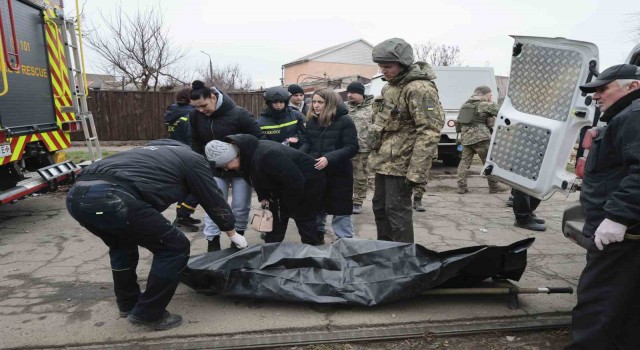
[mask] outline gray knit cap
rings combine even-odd
[[[205,153],[208,160],[215,162],[215,167],[222,168],[235,158],[238,156],[238,151],[235,145],[217,140],[213,140],[208,143],[205,148]]]

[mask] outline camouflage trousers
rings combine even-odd
[[[485,162],[488,152],[490,144],[490,140],[485,140],[469,145],[464,145],[462,150],[461,159],[457,171],[458,184],[459,188],[467,188],[467,180],[469,169],[472,163],[474,155],[477,154],[483,163]],[[489,188],[498,188],[498,183],[496,180],[488,179]]]
[[[353,197],[353,205],[357,204],[361,205],[365,199],[368,187],[369,175],[367,168],[367,162],[369,154],[368,152],[366,153],[359,153],[352,159],[353,171],[354,182]]]
[[[426,184],[415,185],[417,186],[413,187],[413,198],[418,199],[422,199],[423,196],[426,191],[426,188],[427,184],[425,183]]]

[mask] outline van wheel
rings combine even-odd
[[[442,161],[444,165],[453,167],[457,167],[460,161],[460,156],[458,155],[448,155],[442,157]]]

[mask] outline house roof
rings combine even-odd
[[[326,48],[312,53],[285,64],[284,63],[284,67],[286,67],[302,63],[319,58],[320,57],[336,51],[360,42],[364,43],[373,49],[373,45],[362,39],[357,39],[343,43]]]

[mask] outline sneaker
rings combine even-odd
[[[166,330],[180,326],[182,322],[182,316],[175,314],[171,314],[166,310],[164,314],[160,319],[156,321],[150,322],[141,320],[137,318],[131,314],[128,315],[127,319],[131,324],[149,329],[149,330],[158,331]]]
[[[457,191],[458,194],[464,194],[468,192],[469,192],[468,188],[464,187],[459,187]]]
[[[176,218],[173,223],[173,227],[174,226],[182,230],[190,232],[197,232],[201,229],[199,227],[191,223],[185,218]]]
[[[355,214],[360,214],[362,211],[362,205],[360,204],[354,204],[353,206],[352,213]]]
[[[519,227],[525,229],[535,231],[546,231],[546,226],[543,224],[537,223],[530,219],[523,222],[519,222],[516,220],[514,224],[515,227]]]
[[[221,250],[220,241],[220,236],[218,235],[219,236],[215,236],[210,240],[208,241],[207,246],[207,252],[210,252],[217,251]]]

